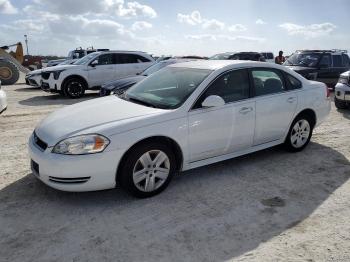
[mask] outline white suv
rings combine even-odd
[[[102,52],[94,52],[78,60],[72,65],[60,65],[53,67],[43,69],[41,75],[42,80],[41,87],[44,91],[51,92],[57,92],[71,98],[78,98],[84,95],[85,89],[98,89],[104,83],[118,78],[135,75],[155,63],[154,59],[149,55],[143,52],[129,51],[106,51]]]

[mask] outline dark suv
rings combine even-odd
[[[299,50],[290,56],[283,65],[287,66],[293,70],[297,72],[306,78],[310,80],[314,80],[319,81],[324,83],[330,87],[334,87],[339,79],[340,74],[349,70],[350,68],[350,60],[346,50]]]

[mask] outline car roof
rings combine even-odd
[[[274,67],[274,64],[269,64],[264,62],[260,62],[243,60],[194,60],[196,61],[192,61],[183,63],[179,63],[168,65],[171,67],[180,67],[189,68],[200,69],[217,70],[225,67],[231,65],[236,65],[237,68],[242,67],[252,67],[257,66],[261,67],[263,65],[267,67]]]

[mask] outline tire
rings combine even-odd
[[[18,81],[19,77],[19,71],[17,67],[13,62],[6,60],[0,60],[0,79],[3,85],[12,85],[14,84]]]
[[[123,189],[125,190],[134,196],[140,198],[144,198],[151,197],[160,193],[168,186],[176,170],[176,159],[174,154],[170,148],[166,144],[162,144],[153,142],[146,142],[148,143],[141,144],[132,149],[127,155],[124,162],[122,164],[118,179]],[[159,160],[157,164],[157,156]]]
[[[309,143],[311,139],[313,130],[313,122],[310,116],[306,115],[301,115],[295,118],[291,125],[290,129],[286,138],[284,145],[287,151],[292,152],[298,152],[303,150]]]
[[[86,85],[81,79],[77,78],[71,78],[67,80],[66,80],[63,85],[63,94],[67,97],[75,99],[76,98],[81,98],[84,94],[87,87],[86,86]]]
[[[338,99],[335,97],[334,98],[335,105],[337,109],[346,109],[347,107],[347,103],[344,101],[342,101]]]

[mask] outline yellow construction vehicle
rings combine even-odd
[[[12,45],[4,46],[0,47],[0,79],[3,85],[10,85],[15,84],[18,80],[20,75],[20,71],[26,74],[31,70],[23,66],[24,61],[29,59],[25,59],[23,53],[23,45],[19,42]],[[10,48],[16,46],[15,52],[11,51],[7,52]]]

